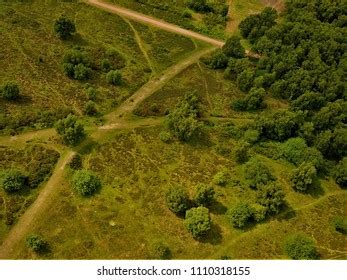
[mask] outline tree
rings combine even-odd
[[[248,160],[248,153],[250,146],[250,144],[246,142],[241,140],[238,143],[235,147],[234,151],[234,155],[237,162],[242,164]]]
[[[87,80],[90,78],[91,74],[91,68],[88,67],[83,64],[80,63],[73,67],[74,75],[73,73],[73,78],[80,81]]]
[[[79,80],[85,80],[89,79],[92,73],[92,69],[90,67],[90,62],[86,52],[83,51],[79,49],[71,49],[65,53],[63,61],[63,66],[64,72],[69,78]]]
[[[202,60],[209,68],[214,69],[225,69],[228,65],[228,57],[224,54],[222,50],[218,49],[220,50],[215,51],[210,57],[202,59]]]
[[[85,105],[84,111],[85,109],[85,114],[91,116],[96,114],[97,112],[97,110],[95,102],[91,101],[88,101]]]
[[[265,207],[266,207],[266,213],[271,214],[277,214],[281,211],[280,210],[285,203],[285,194],[281,187],[276,183],[272,182],[265,186],[264,186],[258,190],[257,198],[257,202],[261,205]]]
[[[238,75],[237,79],[237,83],[240,90],[246,92],[247,92],[252,88],[255,75],[254,71],[251,69],[247,69]]]
[[[199,206],[209,206],[214,201],[215,197],[215,192],[214,188],[208,185],[203,184],[199,184],[196,188],[196,193],[194,198],[194,202]]]
[[[304,162],[296,169],[294,169],[292,173],[290,178],[293,188],[298,191],[302,191],[304,192],[308,190],[313,184],[317,176],[317,172],[315,166],[310,163]]]
[[[208,6],[207,1],[208,0],[188,0],[187,2],[187,6],[192,9],[198,12],[207,12],[211,11],[211,8]]]
[[[347,157],[344,157],[337,165],[335,168],[334,173],[335,182],[342,187],[347,187]]]
[[[295,234],[290,236],[286,239],[286,240],[284,244],[284,250],[287,255],[291,258],[295,260],[313,260],[318,258],[318,254],[315,247],[314,241],[310,238],[303,234]]]
[[[207,234],[210,231],[211,227],[211,221],[208,209],[204,207],[200,206],[200,207],[189,209],[186,213],[184,224],[187,229],[192,235],[195,238],[201,238]]]
[[[238,228],[242,228],[244,227],[252,221],[254,210],[251,206],[246,203],[242,202],[240,202],[234,207],[228,210],[226,214],[230,222],[234,227]]]
[[[55,126],[57,132],[62,138],[65,144],[73,146],[77,145],[80,142],[84,139],[86,135],[85,134],[84,128],[82,124],[78,122],[76,116],[70,114],[64,119],[58,121]]]
[[[256,158],[253,158],[245,164],[245,178],[248,180],[250,187],[254,188],[258,188],[264,185],[265,185],[271,181],[275,180],[274,176],[271,173],[271,172],[267,166]]]
[[[185,212],[189,207],[189,198],[187,193],[181,186],[177,186],[173,187],[174,186],[170,187],[167,193],[166,194],[166,202],[169,209],[174,213],[180,215],[184,214]]]
[[[89,196],[95,193],[95,191],[101,187],[101,182],[99,178],[91,171],[87,170],[77,170],[73,176],[72,181],[72,183],[74,188],[80,195],[85,196]]]
[[[245,50],[241,43],[241,38],[237,36],[233,35],[234,36],[229,37],[224,45],[222,49],[223,52],[227,57],[242,58],[245,56]]]
[[[5,191],[9,193],[16,192],[22,190],[25,186],[27,178],[21,171],[14,169],[10,169],[5,171],[2,177],[2,186]]]
[[[34,234],[30,235],[26,238],[26,243],[28,247],[34,251],[34,252],[39,253],[45,250],[47,246],[47,242],[39,235]]]
[[[116,70],[112,70],[107,73],[106,78],[108,82],[109,83],[113,85],[121,85],[122,83],[122,75],[120,71]]]
[[[17,83],[13,82],[7,82],[3,87],[1,90],[2,96],[7,100],[13,101],[19,99],[20,95],[20,89]]]
[[[246,96],[245,98],[237,100],[233,103],[233,107],[235,110],[242,111],[252,111],[265,107],[264,101],[265,91],[263,88],[254,88],[254,86]]]
[[[54,26],[54,30],[57,35],[60,39],[65,40],[72,36],[73,33],[75,33],[76,29],[74,22],[68,18],[64,15],[62,15],[55,21]]]

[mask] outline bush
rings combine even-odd
[[[171,141],[172,140],[172,136],[170,132],[166,131],[161,131],[159,135],[159,139],[164,142],[167,143]]]
[[[26,239],[26,243],[28,247],[34,251],[34,252],[39,253],[45,250],[47,246],[47,244],[46,242],[41,236],[33,234],[33,235],[28,236]]]
[[[112,70],[107,73],[106,78],[108,82],[109,83],[113,85],[121,85],[122,83],[122,77],[121,73],[117,70]]]
[[[246,163],[245,168],[245,177],[248,181],[249,182],[249,186],[253,188],[258,188],[261,186],[265,185],[271,181],[275,180],[275,178],[271,173],[269,169],[266,165],[255,158],[253,158],[248,162]]]
[[[342,187],[347,187],[347,157],[345,157],[339,162],[335,168],[334,173],[335,182]]]
[[[335,230],[343,234],[347,234],[347,222],[345,218],[341,216],[338,216],[334,218],[332,222]]]
[[[214,69],[225,69],[228,65],[228,58],[221,50],[217,50],[209,57],[202,59],[202,60],[209,68]]]
[[[227,171],[221,171],[216,174],[215,175],[213,178],[213,182],[218,185],[220,186],[224,186],[228,183],[229,179],[229,175]]]
[[[253,204],[252,207],[254,212],[253,213],[253,217],[256,222],[261,222],[265,220],[268,212],[268,208],[264,206],[257,204]]]
[[[7,82],[3,87],[1,91],[2,92],[2,96],[7,100],[13,101],[19,99],[20,95],[20,89],[17,83],[13,82]]]
[[[247,95],[247,96],[241,99],[236,100],[232,105],[235,110],[242,111],[252,111],[260,109],[265,107],[264,101],[265,91],[263,88],[255,88],[253,87]]]
[[[103,72],[108,72],[112,69],[112,65],[109,59],[103,59],[101,62],[101,68]]]
[[[304,192],[308,190],[313,184],[317,176],[317,172],[315,167],[310,163],[303,162],[297,169],[293,170],[293,171],[290,178],[293,188],[298,191],[302,191]]]
[[[95,101],[97,97],[97,92],[95,88],[91,87],[89,87],[86,92],[86,93],[88,100]]]
[[[65,40],[69,38],[76,30],[75,23],[64,15],[62,15],[55,21],[54,26],[54,30],[57,35],[60,39]]]
[[[86,53],[80,50],[74,49],[73,49],[66,52],[63,59],[64,63],[63,64],[63,68],[64,72],[69,78],[79,80],[86,80],[90,78],[92,71],[90,67],[90,62],[88,57]]]
[[[199,184],[196,188],[196,193],[194,198],[194,202],[199,206],[207,206],[211,205],[215,198],[215,191],[213,187],[203,184]]]
[[[248,129],[244,134],[244,140],[249,143],[253,144],[258,142],[259,138],[259,132],[256,130],[252,129]]]
[[[241,43],[241,38],[237,36],[234,35],[227,39],[227,40],[222,49],[224,53],[227,57],[242,58],[245,56],[245,50]]]
[[[179,186],[175,186],[177,187],[170,187],[167,193],[166,194],[166,202],[168,207],[173,213],[178,214],[184,214],[185,212],[189,207],[189,200],[187,192],[181,187]]]
[[[90,78],[91,74],[91,69],[88,67],[82,64],[77,64],[79,65],[74,66],[74,73],[73,78],[80,81],[87,80]]]
[[[78,170],[80,171],[76,171],[73,177],[72,181],[74,189],[80,194],[84,196],[88,196],[93,194],[98,189],[101,187],[101,182],[99,178],[92,172],[88,170]]]
[[[154,257],[154,258],[162,260],[167,260],[171,259],[171,252],[168,246],[163,244],[162,242],[157,242],[152,245],[152,249],[151,247]]]
[[[96,114],[97,112],[97,110],[95,102],[91,101],[88,101],[85,105],[84,110],[86,115],[87,115],[91,116]]]
[[[195,238],[200,238],[207,234],[209,230],[210,232],[211,226],[211,221],[208,209],[204,207],[200,206],[201,207],[193,208],[191,209],[186,212],[186,215],[184,223],[187,229],[192,235]]]
[[[254,211],[254,209],[246,203],[242,202],[241,202],[234,207],[228,210],[226,214],[231,224],[236,228],[242,228],[244,227],[251,222],[253,217]]]
[[[67,118],[58,121],[55,126],[57,132],[62,138],[65,144],[73,146],[77,145],[80,142],[84,139],[86,135],[85,134],[84,128],[82,124],[78,122],[76,117],[70,114]]]
[[[27,178],[25,175],[23,175],[21,171],[13,169],[8,169],[10,170],[6,170],[2,176],[2,186],[5,191],[10,193],[22,190],[25,186]]]
[[[211,10],[207,3],[207,0],[188,0],[187,2],[187,6],[192,9],[198,12],[210,12]]]
[[[265,186],[264,186],[258,190],[257,201],[258,203],[266,208],[266,213],[271,214],[278,214],[285,203],[285,194],[281,187],[277,184],[277,183],[273,182]]]
[[[69,163],[69,167],[74,170],[78,170],[82,169],[83,165],[82,167],[83,162],[82,164],[82,159],[81,155],[77,154],[75,154],[72,158]]]
[[[287,255],[291,258],[295,260],[313,260],[318,258],[318,255],[315,246],[314,241],[310,238],[305,235],[301,234],[294,234],[296,235],[289,236],[285,242],[284,245],[284,250]]]
[[[248,159],[248,153],[250,146],[250,144],[244,141],[239,141],[237,145],[235,146],[234,153],[235,158],[238,163],[243,163],[247,161]]]
[[[184,18],[186,18],[191,19],[192,17],[192,13],[189,9],[185,9],[184,11],[183,9],[182,16]]]

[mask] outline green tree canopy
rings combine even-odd
[[[101,186],[101,182],[99,178],[91,171],[87,170],[78,170],[78,172],[77,170],[73,176],[72,181],[72,182],[74,189],[80,194],[84,196],[88,196],[94,194],[96,190],[100,188]]]
[[[66,118],[58,121],[55,126],[57,132],[62,138],[65,144],[69,145],[74,146],[81,142],[85,137],[86,136],[83,125],[79,122],[77,121],[77,117],[71,114]]]
[[[210,231],[211,227],[211,221],[208,209],[204,207],[200,206],[201,207],[193,208],[191,209],[186,212],[186,215],[184,223],[188,231],[191,233],[194,238],[201,238],[204,236]]]
[[[297,260],[313,260],[318,258],[318,254],[313,240],[305,235],[303,234],[296,234],[289,236],[285,241],[284,246],[284,250],[287,255],[292,259]]]
[[[166,194],[166,201],[167,205],[169,208],[173,213],[181,215],[185,213],[185,212],[189,207],[189,200],[188,193],[180,186],[171,186]]]
[[[72,34],[76,32],[76,28],[74,22],[65,15],[61,15],[54,23],[54,30],[57,35],[60,39],[65,40],[69,38]]]

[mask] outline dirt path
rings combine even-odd
[[[142,23],[152,25],[170,32],[173,32],[185,36],[209,43],[217,47],[222,47],[224,44],[224,42],[219,40],[214,39],[189,30],[185,29],[173,24],[136,12],[116,5],[112,4],[105,3],[99,0],[86,0],[86,3],[102,9],[112,13],[115,13],[121,16],[129,18]]]
[[[158,77],[154,78],[147,83],[143,86],[135,93],[121,104],[115,111],[104,117],[109,125],[100,127],[100,129],[108,129],[104,127],[113,126],[111,125],[119,123],[119,118],[124,118],[127,114],[131,113],[142,101],[150,96],[158,90],[164,85],[178,74],[191,65],[199,61],[200,57],[212,51],[214,48],[210,48],[199,51],[195,53],[191,56],[175,65],[167,69]]]
[[[34,202],[20,218],[11,230],[7,237],[2,244],[0,248],[0,259],[9,259],[17,245],[23,240],[28,233],[33,224],[38,221],[40,216],[49,208],[50,202],[53,198],[57,188],[59,188],[62,179],[64,174],[64,168],[71,158],[75,153],[73,151],[69,151],[62,155],[55,169],[53,174],[47,183],[41,191],[37,198]]]

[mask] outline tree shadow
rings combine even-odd
[[[79,154],[84,155],[90,154],[92,151],[100,145],[99,143],[91,138],[87,138],[84,142],[80,144],[80,145],[76,150]]]
[[[296,211],[290,205],[286,204],[285,205],[284,207],[283,207],[281,212],[277,215],[274,217],[279,221],[287,221],[296,217]]]
[[[211,230],[202,238],[197,240],[203,243],[208,243],[212,245],[216,245],[221,244],[222,240],[222,233],[221,228],[218,224],[214,224],[214,222],[211,226]]]
[[[215,200],[214,202],[213,200],[213,202],[209,208],[211,212],[212,213],[218,215],[224,215],[228,209],[227,208],[227,207],[220,202]]]
[[[321,183],[319,179],[315,179],[311,187],[305,192],[304,193],[309,195],[314,198],[318,198],[324,195],[325,193],[324,189],[322,187]]]
[[[76,33],[74,35],[70,37],[66,40],[64,42],[68,45],[87,46],[88,44],[88,42],[80,35],[82,34]]]

